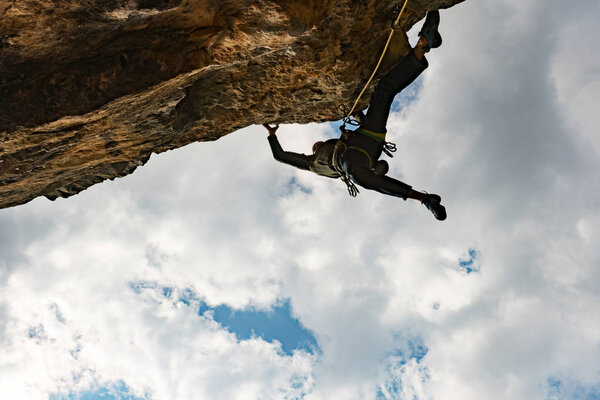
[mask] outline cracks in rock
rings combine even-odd
[[[115,156],[119,156],[124,153],[116,147],[118,146],[118,142],[114,140],[113,141],[111,137],[111,133],[108,129],[102,133],[102,138],[104,139],[105,143],[104,142],[104,147],[110,155]]]

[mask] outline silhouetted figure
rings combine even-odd
[[[438,220],[446,220],[446,212],[439,195],[423,193],[415,190],[409,185],[386,175],[389,169],[387,161],[378,159],[384,151],[389,154],[389,150],[394,151],[385,140],[387,131],[386,125],[392,103],[395,96],[414,81],[429,66],[424,54],[441,45],[442,39],[437,30],[440,18],[438,11],[430,11],[420,32],[418,43],[393,69],[381,78],[372,95],[366,116],[360,112],[354,116],[360,124],[357,130],[344,132],[341,138],[313,144],[313,155],[308,155],[284,151],[276,136],[278,126],[263,125],[269,132],[269,141],[275,160],[331,178],[340,178],[347,184],[350,194],[355,196],[358,191],[354,184],[392,196],[417,200],[426,206]]]

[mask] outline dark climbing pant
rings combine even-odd
[[[414,81],[428,66],[428,61],[424,58],[419,62],[412,50],[407,55],[402,58],[398,64],[379,81],[371,97],[367,113],[361,126],[366,129],[374,132],[383,133],[387,132],[386,125],[390,110],[395,96]]]
[[[362,133],[357,129],[346,142],[347,148],[341,159],[342,166],[354,182],[367,189],[377,191],[381,193],[406,199],[408,194],[412,187],[400,181],[384,175],[377,174],[373,169],[373,164],[380,158],[384,142]],[[382,133],[387,133],[386,125],[392,103],[395,96],[414,81],[428,66],[426,58],[419,62],[412,50],[389,72],[381,78],[372,95],[367,113],[360,127],[373,132]]]

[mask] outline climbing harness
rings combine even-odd
[[[340,178],[346,185],[350,196],[356,197],[359,191],[355,184],[350,178],[342,165],[338,162],[342,158],[346,151],[351,150],[359,151],[367,157],[369,161],[369,169],[373,168],[375,164],[371,156],[366,150],[359,146],[347,145],[346,141],[349,139],[351,134],[358,134],[353,131],[349,131],[342,128],[342,136],[336,143],[332,155],[332,166],[335,171],[340,174]],[[392,153],[396,151],[396,145],[389,142],[383,142],[383,152],[389,156],[393,157]]]
[[[373,160],[368,152],[360,146],[349,146],[345,143],[350,137],[351,134],[360,134],[355,131],[347,130],[346,131],[345,124],[339,127],[342,133],[334,148],[332,156],[332,166],[335,171],[340,174],[340,179],[346,184],[349,193],[352,197],[356,197],[359,191],[355,184],[352,181],[343,167],[339,163],[339,161],[345,152],[350,149],[358,151],[364,154],[369,160],[369,168],[373,168],[374,164]],[[396,152],[397,148],[394,143],[383,141],[382,146],[383,146],[382,151],[390,157],[393,157],[393,152]],[[352,125],[358,126],[358,124],[353,121]]]

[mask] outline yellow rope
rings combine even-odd
[[[352,114],[358,103],[360,99],[371,82],[373,78],[378,70],[383,59],[386,53],[394,33],[399,27],[399,22],[409,0],[405,0],[402,8],[392,27],[388,38],[382,53],[376,66],[372,74],[369,79],[360,93],[353,106],[349,113],[347,114],[346,118],[349,118]]]

